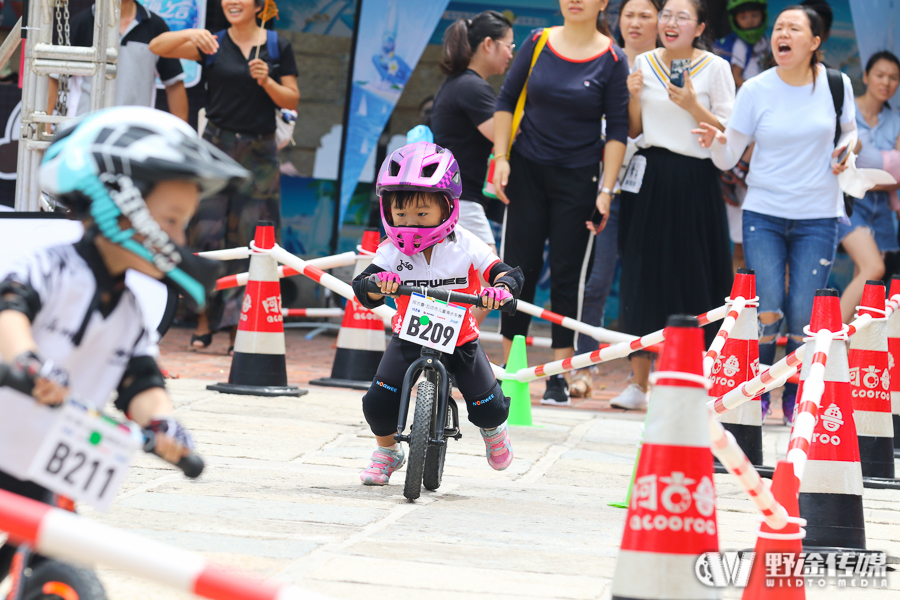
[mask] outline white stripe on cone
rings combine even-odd
[[[626,598],[663,598],[671,600],[715,599],[720,597],[720,592],[715,588],[702,586],[695,575],[695,564],[698,557],[694,555],[663,554],[625,550],[620,550],[617,561],[614,596]]]
[[[689,387],[676,387],[663,385],[652,387],[650,401],[653,406],[654,418],[646,423],[643,443],[671,446],[695,446],[710,447],[709,424],[703,419],[696,419],[684,409],[685,404],[699,402],[706,400],[706,392],[703,388]]]
[[[863,492],[862,472],[858,462],[832,461],[819,461],[813,460],[806,463],[803,480],[801,484],[801,491],[805,493],[842,493],[862,496]],[[814,443],[820,443],[819,439]]]
[[[751,343],[758,343],[757,307],[751,303],[742,310],[735,324],[730,336],[723,349],[720,360],[724,366],[729,362],[731,342],[733,340],[749,341]],[[720,422],[725,423],[754,426],[762,426],[761,405],[759,401],[749,401],[736,408],[721,415]],[[741,373],[735,373],[746,378],[736,382],[732,390],[758,374],[759,370],[759,363],[757,357],[755,363]],[[758,357],[758,350],[755,355]]]
[[[238,330],[235,340],[234,351],[243,353],[254,354],[284,355],[286,350],[284,333],[264,332],[247,332]]]

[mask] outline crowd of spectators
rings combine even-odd
[[[900,116],[888,103],[900,84],[900,59],[886,50],[869,57],[864,70],[865,93],[856,99],[848,76],[828,67],[822,48],[834,18],[826,0],[808,0],[770,16],[766,0],[727,0],[729,34],[713,42],[705,0],[622,0],[615,36],[606,23],[607,0],[560,0],[561,26],[531,31],[516,54],[511,21],[494,10],[455,22],[446,30],[440,67],[447,77],[435,92],[431,120],[435,143],[454,151],[462,172],[461,225],[500,251],[504,262],[520,267],[526,277],[521,299],[533,300],[548,243],[553,312],[601,326],[617,263],[621,264],[619,330],[639,336],[661,328],[670,313],[698,314],[720,304],[729,291],[734,268],[754,269],[759,293],[760,360],[772,363],[777,335],[787,332],[789,352],[801,343],[815,290],[826,285],[840,243],[855,263],[856,275],[844,291],[843,318],[850,320],[864,281],[885,276],[884,253],[899,250],[895,212],[900,210],[896,187],[874,187],[850,210],[837,179],[853,150],[859,166],[896,171],[900,162]],[[263,0],[222,0],[223,31],[192,29],[170,32],[156,15],[128,0],[122,3],[122,61],[134,60],[133,85],[119,86],[118,104],[150,104],[148,82],[159,74],[167,87],[171,111],[185,118],[186,104],[177,58],[198,61],[204,66],[207,90],[205,137],[254,173],[244,189],[204,200],[189,229],[192,247],[205,250],[247,245],[258,219],[280,223],[279,168],[274,138],[277,110],[297,108],[297,68],[290,42],[258,24]],[[213,333],[236,325],[240,289],[221,295],[201,317],[191,343],[196,349],[209,346]],[[633,354],[631,383],[611,404],[626,409],[645,409],[652,354]],[[560,405],[591,393],[591,374],[549,377],[543,402]],[[597,341],[553,324],[552,345],[556,360],[597,349]],[[514,335],[528,332],[529,315],[501,316],[506,355]],[[88,14],[73,19],[73,43],[90,45],[90,28]],[[90,89],[81,81],[69,93],[71,111],[83,112]],[[498,97],[487,80],[509,69]],[[796,391],[788,386],[782,402],[789,416]],[[487,218],[502,219],[502,235],[496,240]]]

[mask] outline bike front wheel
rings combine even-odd
[[[47,559],[33,569],[31,575],[25,580],[22,596],[23,600],[106,600],[106,595],[101,583],[93,571],[58,561]]]
[[[443,437],[443,432],[434,432],[434,439],[443,439],[444,443],[438,446],[429,446],[427,449],[424,470],[423,481],[424,487],[430,491],[435,491],[440,487],[447,449],[447,439]],[[448,398],[447,411],[445,421],[446,427],[455,427],[456,423],[454,422],[453,413],[450,404],[454,402],[452,398]],[[436,405],[434,409],[435,418],[434,422],[437,423],[436,419],[438,407]]]
[[[429,381],[423,381],[418,385],[416,397],[416,405],[410,435],[409,452],[404,490],[404,495],[408,500],[412,501],[420,497],[426,458],[429,444],[429,436],[432,426],[434,412],[433,408],[436,395],[436,387],[434,383]]]

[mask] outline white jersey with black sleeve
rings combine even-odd
[[[111,278],[93,244],[83,242],[43,249],[19,261],[6,278],[31,288],[40,300],[40,307],[32,321],[32,334],[42,357],[67,371],[71,395],[99,409],[104,407],[122,381],[126,369],[133,358],[146,357],[154,360],[158,357],[157,332],[146,328],[138,300],[121,278]],[[0,456],[21,458],[3,463],[22,463],[35,453],[54,418],[53,409],[39,405],[30,397],[5,387],[0,388]],[[15,477],[24,478],[25,472],[9,472]]]

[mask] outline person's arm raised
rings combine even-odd
[[[205,29],[186,29],[178,31],[170,31],[159,35],[150,41],[149,48],[156,55],[169,58],[177,58],[198,61],[202,60],[202,54],[210,55],[215,53],[219,47],[218,41],[212,33]]]

